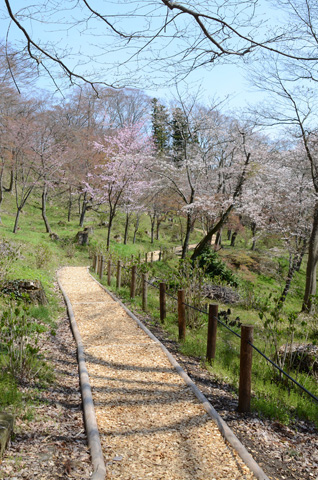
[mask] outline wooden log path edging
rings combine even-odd
[[[97,423],[95,413],[94,406],[88,373],[86,366],[85,359],[84,347],[80,333],[76,322],[71,303],[64,289],[60,279],[60,270],[57,274],[58,285],[62,293],[66,304],[72,331],[77,347],[77,353],[79,369],[80,384],[82,399],[84,419],[87,438],[94,470],[90,480],[104,480],[106,476],[106,470]]]
[[[96,412],[104,454],[111,460],[106,463],[108,476],[125,480],[145,478],[175,480],[252,479],[269,480],[264,472],[256,463],[169,352],[153,335],[120,301],[97,282],[81,267],[68,267],[64,272],[73,272],[74,282],[71,300],[75,307],[75,317],[80,316],[80,328],[84,341]],[[100,331],[97,323],[107,309],[108,321]],[[67,292],[72,282],[63,272],[62,286]],[[82,296],[76,293],[75,283],[78,289],[82,282],[84,290]],[[101,288],[108,299],[108,306],[102,301]],[[254,474],[248,471],[236,454],[240,456]],[[223,440],[219,432],[234,448],[234,452]],[[84,330],[90,326],[92,330],[88,337]],[[115,331],[109,330],[118,323],[120,328]],[[97,368],[105,364],[105,374]],[[166,367],[169,363],[164,358],[168,359],[173,368]],[[132,357],[139,353],[137,361]],[[149,336],[144,336],[140,329]],[[94,305],[98,310],[93,312]],[[115,449],[111,451],[113,442]]]

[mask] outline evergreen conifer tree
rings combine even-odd
[[[187,153],[187,146],[190,140],[190,135],[188,122],[186,117],[183,111],[178,107],[173,110],[172,117],[172,141],[173,157],[175,161],[179,166],[186,157]]]
[[[163,154],[168,152],[169,146],[170,133],[169,122],[169,115],[166,110],[166,107],[159,103],[159,102],[155,97],[152,102],[152,129],[154,142],[157,148],[158,153]]]

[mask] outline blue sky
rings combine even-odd
[[[81,73],[91,70],[94,61],[87,63],[85,56],[93,53],[97,68],[103,73],[105,79],[112,81],[115,70],[113,65],[120,59],[130,54],[128,49],[111,51],[111,40],[106,40],[99,30],[100,26],[92,24],[92,32],[94,36],[89,35],[84,30],[84,25],[80,25],[75,28],[68,29],[65,22],[72,21],[72,17],[80,14],[79,10],[71,10],[63,16],[64,25],[57,23],[62,21],[61,15],[57,12],[53,17],[54,25],[44,23],[47,19],[44,14],[43,22],[31,23],[26,20],[24,24],[35,40],[41,39],[51,41],[59,48],[67,47],[75,52],[80,45],[82,53],[81,57],[74,53],[68,56],[68,64],[76,65],[80,58],[83,64],[77,71]],[[179,87],[181,91],[189,89],[195,92],[200,92],[199,99],[206,102],[216,98],[220,100],[226,99],[227,109],[242,109],[248,104],[254,104],[262,99],[262,94],[251,87],[246,79],[246,73],[236,65],[227,64],[208,69],[204,67],[197,69],[186,79],[186,83],[180,82]],[[170,100],[175,94],[174,82],[162,73],[162,79],[166,83],[161,87],[145,87],[145,80],[135,80],[132,84],[138,86],[151,96],[155,96],[161,99]],[[4,38],[9,24],[5,18],[5,11],[4,0],[0,0],[0,30]],[[107,10],[107,14],[113,14],[117,12],[118,5],[111,2],[99,2],[92,0],[91,4]],[[9,41],[13,44],[21,38],[19,30],[14,25],[10,27]],[[12,0],[11,4],[14,12],[33,3],[26,0]],[[119,72],[124,79],[124,84],[129,83],[132,78],[131,70],[123,66]],[[38,81],[39,88],[52,88],[52,84],[45,79]],[[100,45],[106,41],[107,56],[100,56]],[[152,75],[141,70],[139,76],[145,75],[144,79]],[[72,4],[72,0],[68,0],[65,5]],[[133,26],[138,29],[138,24]]]

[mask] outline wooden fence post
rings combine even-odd
[[[161,247],[160,245],[159,256],[159,261],[161,261],[162,255]]]
[[[164,319],[166,318],[166,283],[162,282],[160,282],[159,287],[159,291],[160,311],[160,319],[161,323],[164,323]]]
[[[210,304],[209,307],[208,331],[207,340],[207,350],[206,357],[207,361],[211,363],[211,360],[215,358],[216,346],[217,329],[218,311],[218,305],[216,304]]]
[[[98,255],[100,254],[96,255],[95,269],[95,273],[99,272],[98,271],[99,265],[99,259],[100,255]]]
[[[107,281],[109,287],[111,284],[111,259],[108,260],[107,275]]]
[[[92,269],[95,270],[96,260],[96,254],[94,254],[93,258]]]
[[[116,286],[118,289],[121,288],[121,262],[122,261],[118,260],[117,267],[117,279]]]
[[[102,281],[103,276],[104,264],[104,257],[105,256],[101,255],[99,269],[99,276]]]
[[[184,289],[180,289],[182,290],[178,290],[178,316],[179,336],[179,340],[185,340],[186,332],[186,328],[185,307],[185,293]]]
[[[238,411],[243,413],[250,411],[251,395],[251,385],[252,363],[252,355],[253,349],[249,342],[252,343],[253,341],[253,325],[241,325],[241,337],[240,360],[240,371],[239,390],[239,394]]]
[[[130,297],[133,298],[135,297],[136,287],[136,265],[134,265],[133,267],[132,265],[131,278],[131,282]]]
[[[145,263],[149,262],[148,261],[148,254],[146,251],[145,256]]]
[[[147,302],[148,288],[148,274],[142,274],[142,310],[145,311],[146,311],[148,306]]]

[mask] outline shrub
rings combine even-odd
[[[5,280],[15,261],[19,258],[20,254],[20,246],[12,243],[6,240],[2,240],[0,243],[0,278],[2,283]]]
[[[217,252],[216,252],[210,248],[205,249],[199,259],[199,265],[210,278],[229,285],[235,287],[239,286],[237,280],[231,271],[218,256]]]
[[[46,365],[39,354],[38,340],[41,333],[46,331],[46,327],[37,322],[30,316],[28,305],[19,301],[10,300],[7,308],[2,314],[0,320],[0,330],[1,334],[0,349],[0,366],[3,371],[8,373],[18,380],[22,381],[39,376],[40,372],[47,369]]]
[[[48,245],[44,244],[38,244],[35,256],[36,266],[39,269],[45,267],[50,261],[52,257],[52,254],[50,249]]]

